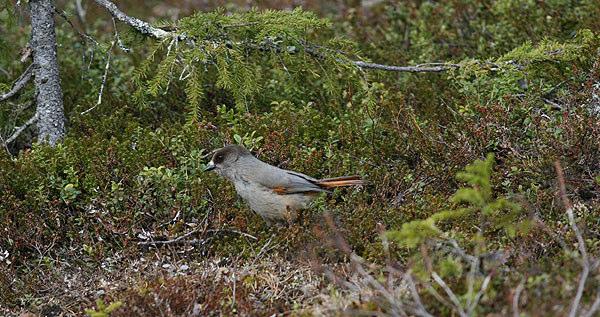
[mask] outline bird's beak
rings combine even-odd
[[[210,171],[216,168],[216,166],[212,160],[211,160],[206,166],[203,171],[205,172]]]

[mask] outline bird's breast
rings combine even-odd
[[[234,180],[234,185],[238,194],[248,203],[249,207],[261,216],[265,218],[276,219],[286,219],[290,213],[295,215],[295,211],[306,208],[309,203],[314,199],[314,195],[296,194],[282,195],[276,193],[271,189],[256,183],[241,178]]]

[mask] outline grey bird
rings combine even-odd
[[[364,181],[358,176],[350,176],[322,179],[316,179],[304,174],[279,168],[264,162],[255,157],[244,147],[237,145],[228,145],[213,152],[212,158],[204,170],[213,171],[228,179],[233,183],[238,194],[247,202],[251,209],[261,216],[269,225],[286,221],[290,222],[296,219],[299,210],[304,209],[321,193],[327,192],[336,187],[363,185]]]

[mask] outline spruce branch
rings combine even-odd
[[[184,39],[187,37],[174,31],[166,31],[162,29],[151,26],[148,22],[129,16],[122,11],[112,2],[108,0],[93,0],[99,5],[106,9],[113,17],[127,24],[141,33],[145,35],[160,39],[166,38],[172,36],[180,39]],[[461,67],[457,64],[445,63],[430,63],[411,66],[402,66],[381,64],[368,62],[357,60],[348,60],[351,64],[362,69],[383,70],[383,71],[400,72],[420,73],[431,72],[442,72]],[[257,23],[245,23],[237,25],[226,25],[226,27],[255,25]],[[194,46],[194,41],[187,41],[188,45]]]

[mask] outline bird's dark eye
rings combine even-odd
[[[214,163],[222,163],[224,159],[224,156],[221,154],[217,155],[216,154],[214,161]]]

